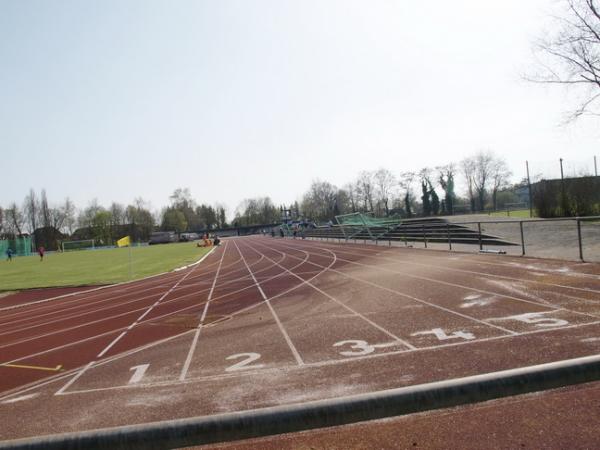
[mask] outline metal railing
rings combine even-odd
[[[472,250],[474,246],[481,252],[500,253],[561,259],[587,261],[600,261],[600,216],[544,219],[509,219],[466,221],[454,221],[412,224],[404,221],[400,226],[388,228],[388,232],[378,233],[365,223],[360,232],[349,233],[340,226],[335,226],[307,236],[314,238],[323,238],[350,241],[370,241],[377,244],[381,241],[387,241],[389,246],[395,243],[403,243],[407,246],[411,243],[422,243],[425,248],[445,248],[449,250]]]

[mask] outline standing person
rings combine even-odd
[[[43,261],[44,255],[45,250],[43,246],[40,246],[38,249],[38,253],[40,257],[40,261]]]
[[[282,228],[280,228],[280,235],[282,239],[284,236],[284,232]]]
[[[11,248],[9,247],[6,251],[7,259],[8,261],[12,261],[12,256],[13,252]]]

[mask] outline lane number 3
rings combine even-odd
[[[334,347],[338,347],[346,345],[350,345],[350,347],[354,351],[341,351],[340,354],[344,356],[357,356],[369,354],[375,351],[375,347],[369,344],[363,340],[346,340],[338,342],[333,345]]]

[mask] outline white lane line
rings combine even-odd
[[[1,402],[0,403],[5,404],[9,404],[34,398],[40,395],[38,394],[40,393],[32,393],[34,394],[29,394],[6,400],[5,400]]]
[[[85,315],[91,311],[84,311],[92,305],[98,305],[109,302],[111,304],[106,308],[102,307],[92,311],[97,311],[114,308],[114,304],[117,299],[126,298],[146,292],[166,288],[169,284],[166,278],[172,274],[170,273],[158,280],[147,282],[143,285],[132,286],[131,289],[138,288],[133,293],[128,290],[119,289],[114,291],[105,291],[98,294],[90,295],[81,299],[74,299],[63,302],[59,304],[50,304],[31,310],[21,311],[15,314],[3,316],[2,319],[6,319],[7,323],[13,325],[22,322],[30,323],[31,319],[34,314],[36,319],[43,317],[63,314],[58,318],[44,323],[53,323],[70,318],[63,316],[65,311],[71,312],[78,309],[85,309],[80,315]],[[152,294],[140,298],[136,298],[123,303],[118,302],[117,306],[148,298],[157,294]],[[104,293],[110,296],[91,301],[90,299]],[[203,270],[217,263],[215,262],[202,267]],[[38,311],[51,309],[50,311],[40,314]],[[110,295],[119,291],[120,295]],[[21,319],[14,319],[18,317],[24,317]],[[17,328],[11,332],[18,331]],[[197,276],[189,278],[191,279],[196,278]],[[71,306],[70,303],[77,303]],[[79,317],[76,315],[70,317]],[[44,325],[38,324],[34,326]],[[80,302],[85,301],[85,303]]]
[[[393,339],[411,349],[417,349],[413,345],[404,340],[387,330],[357,311],[353,309],[334,297],[319,288],[310,282],[307,282],[299,276],[282,266],[277,264],[287,272],[297,278],[323,295],[340,305],[344,308],[365,321],[385,334],[393,338]],[[308,263],[319,266],[324,269],[336,271],[309,261]],[[262,254],[252,246],[248,246],[254,251],[259,254]],[[336,256],[333,252],[334,263],[338,260]],[[281,252],[273,248],[274,252],[283,253]],[[301,258],[290,255],[293,258],[299,259]],[[272,261],[269,257],[265,255],[266,258]],[[303,253],[308,255],[308,251]]]
[[[126,289],[120,289],[113,291],[105,291],[90,295],[80,299],[72,299],[62,302],[57,305],[52,303],[47,304],[34,309],[29,309],[10,315],[3,316],[2,319],[7,319],[7,323],[13,324],[24,321],[29,323],[34,312],[36,318],[64,313],[64,311],[71,311],[80,308],[86,308],[91,305],[109,302],[113,303],[117,299],[125,297],[130,297],[134,294],[138,294],[149,291],[166,288],[170,284],[169,279],[177,277],[182,274],[172,273],[163,274],[161,278],[157,280],[149,280],[143,279],[132,282],[137,284]],[[89,299],[105,294],[111,296],[92,301]],[[218,264],[216,262],[205,265],[200,269],[204,270]],[[194,264],[198,264],[204,260],[210,253],[210,251]],[[49,313],[40,314],[38,311],[51,309]],[[194,279],[202,275],[197,272],[196,275],[188,280]],[[118,285],[105,286],[102,288],[110,288],[118,286]],[[24,315],[24,319],[15,320],[15,317],[20,317]],[[121,295],[110,295],[117,292]],[[77,303],[85,301],[85,303],[77,305]],[[75,305],[68,305],[71,303],[76,303]],[[111,309],[111,305],[106,309]],[[65,318],[61,317],[58,321]],[[156,277],[154,276],[148,278]]]
[[[515,337],[532,335],[559,331],[570,328],[578,328],[593,325],[599,325],[600,321],[591,323],[574,325],[566,327],[547,330],[535,330],[521,333],[517,336],[507,335],[496,336],[475,340],[463,341],[417,348],[416,350],[407,349],[349,357],[331,360],[327,360],[310,363],[306,363],[302,366],[294,365],[283,366],[245,372],[234,372],[215,375],[209,375],[188,378],[184,381],[163,381],[152,383],[140,384],[136,386],[130,385],[123,385],[65,392],[64,395],[87,394],[97,392],[135,388],[147,388],[173,386],[184,384],[190,384],[209,381],[218,381],[227,379],[254,376],[258,374],[281,373],[282,370],[289,371],[328,367],[343,364],[354,363],[358,361],[383,358],[428,351],[456,347],[468,346],[485,342],[501,341],[507,339],[514,339]]]
[[[25,355],[9,361],[5,361],[3,364],[10,364],[56,351],[106,336],[117,332],[123,330],[123,326],[115,329],[72,342],[48,349],[32,354]],[[191,305],[154,318],[143,323],[150,322],[165,318],[192,309],[197,308],[197,305]],[[253,284],[248,286],[212,299],[213,303],[232,295],[254,288]],[[165,304],[177,301],[197,293],[190,293],[164,303]],[[270,279],[274,279],[280,277],[284,273],[280,273],[271,277]],[[301,261],[296,267],[301,265],[304,261]],[[244,310],[241,310],[233,314],[235,315]],[[254,306],[258,306],[263,302],[253,305]],[[289,290],[295,289],[301,286],[297,286]],[[131,312],[123,313],[124,314],[132,313]],[[273,266],[268,267],[272,268]]]
[[[535,284],[539,284],[552,287],[556,287],[590,293],[600,293],[600,290],[589,288],[577,287],[541,281],[539,280],[513,277],[509,276],[458,268],[447,266],[441,266],[436,264],[413,261],[407,261],[386,256],[381,256],[381,252],[370,251],[376,249],[350,247],[363,253],[357,253],[346,250],[346,251],[338,249],[336,245],[336,250],[345,253],[356,255],[365,256],[371,258],[379,258],[386,259],[392,263],[397,263],[405,265],[415,265],[430,268],[434,268],[464,273],[480,275],[485,277],[505,279],[512,281]],[[509,264],[497,264],[481,261],[471,261],[467,260],[466,262],[470,262],[499,265],[511,269],[517,269],[519,268]],[[549,275],[567,275],[566,273],[553,271],[545,271]],[[568,296],[572,298],[582,300],[590,300],[580,297]],[[543,269],[530,269],[531,271],[538,270],[543,272]],[[443,262],[448,262],[452,260],[447,259]]]
[[[227,251],[228,241],[227,241],[223,250],[221,258],[209,293],[200,320],[200,322],[197,327],[187,356],[179,378],[181,381],[185,380],[188,371],[197,345],[207,312],[221,268],[222,263],[226,252]]]
[[[121,307],[128,304],[142,301],[152,297],[157,294],[136,298],[123,302],[108,306],[81,312],[70,316],[62,316],[57,319],[52,319],[48,321],[35,324],[28,327],[19,327],[0,334],[0,336],[22,332],[22,331],[38,327],[70,320],[74,318],[81,317],[91,314]],[[66,328],[60,328],[51,332],[34,336],[18,341],[14,341],[4,345],[0,345],[1,348],[36,339],[50,335],[60,333],[74,329],[112,319],[138,311],[142,311],[145,307],[135,309],[122,313],[90,322],[86,322],[82,324]],[[245,276],[221,284],[225,285],[239,281],[250,280],[250,276]],[[171,303],[183,299],[192,294],[186,294],[162,304]],[[191,285],[186,285],[186,287],[176,289],[172,292],[174,293],[186,288]],[[32,317],[14,322],[20,322],[24,320],[31,322]],[[121,296],[117,296],[112,299],[114,301]],[[55,313],[47,313],[37,317]],[[56,313],[60,313],[64,311],[59,310]],[[237,262],[242,260],[238,258]],[[140,292],[146,291],[142,289]],[[126,295],[131,296],[131,293]],[[80,305],[85,307],[87,305]]]
[[[401,271],[388,268],[383,265],[366,264],[342,258],[338,258],[342,261],[361,266],[374,268],[407,277],[458,288],[505,298],[516,301],[535,305],[544,308],[553,308],[556,310],[566,309],[553,303],[542,303],[506,294],[449,282],[427,277],[411,274]],[[600,316],[591,313],[587,313],[569,309],[567,310],[571,313],[596,319]],[[593,302],[592,300],[586,299],[565,294],[560,294],[564,297],[573,299],[578,301]],[[347,253],[360,256],[359,254],[336,249],[339,253]],[[315,247],[318,249],[324,250],[331,253],[332,251],[324,247]],[[366,255],[362,255],[367,257],[374,258]],[[429,267],[436,267],[434,266],[426,266]]]
[[[95,363],[95,361],[91,361],[85,366],[72,378],[62,387],[54,394],[56,396],[61,395],[76,381]]]
[[[135,283],[145,282],[153,278],[162,277],[156,282],[161,283],[165,281],[164,278],[168,278],[172,275],[176,275],[178,274],[172,271],[152,275],[135,280],[122,282],[105,286],[101,286],[89,289],[61,295],[45,299],[37,300],[32,302],[0,308],[0,311],[22,308],[59,300],[79,295],[84,295],[84,297],[80,299],[69,299],[60,305],[72,302],[83,301],[88,301],[89,299],[98,295],[102,295],[104,292],[95,293],[86,297],[85,294],[100,291],[129,284],[131,286],[126,286],[122,291],[127,291],[127,289],[136,289]],[[209,254],[206,254],[197,261],[188,266],[193,266],[199,264]],[[55,305],[43,305],[44,308],[53,306]],[[217,263],[216,262],[209,264],[207,267]]]
[[[509,255],[503,256],[502,259],[506,259],[507,262],[490,261],[488,256],[481,255],[463,251],[449,252],[446,250],[438,250],[448,255],[444,258],[444,262],[451,263],[455,261],[473,263],[481,265],[504,267],[515,269],[525,269],[535,271],[544,272],[549,275],[557,275],[564,276],[568,278],[587,278],[595,280],[600,279],[600,275],[591,273],[570,271],[572,266],[576,270],[579,263],[575,261],[540,260],[533,257],[528,257]],[[423,259],[436,259],[432,254],[422,254],[423,248],[407,248],[403,246],[393,246],[394,251],[399,249],[403,252],[409,252],[413,255],[416,254]],[[362,251],[366,253],[381,254],[381,249],[375,248],[361,244],[346,243],[342,241],[341,244],[347,247]],[[560,266],[557,268],[535,266],[540,263],[549,265]],[[562,267],[567,267],[569,271],[560,271]],[[326,244],[324,241],[312,241],[315,243]],[[564,287],[572,288],[569,285]],[[585,288],[574,288],[577,289],[587,289]],[[390,254],[399,254],[395,252]]]
[[[236,247],[241,256],[242,260],[253,279],[255,284],[259,291],[264,301],[267,305],[271,312],[278,326],[292,353],[296,360],[297,364],[301,366],[305,364],[301,357],[290,338],[283,326],[279,318],[273,308],[269,300],[262,289],[259,282],[256,279],[252,271],[248,265],[244,256],[240,250],[238,245],[236,241],[233,241]],[[284,267],[277,263],[272,259],[265,257],[273,263],[281,267]]]
[[[350,275],[335,269],[329,269],[331,272],[339,274],[347,278],[384,290],[415,301],[435,308],[460,317],[479,323],[483,324],[489,327],[498,329],[506,333],[513,335],[517,335],[518,333],[512,330],[466,315],[416,297],[378,284],[370,281],[361,279],[357,277]],[[335,256],[336,253],[325,248],[321,248]],[[367,267],[373,267],[355,262],[355,264]],[[353,261],[341,259],[340,260],[353,263]],[[316,263],[310,263],[317,266],[324,267]],[[298,257],[290,255],[290,257],[299,259]],[[303,252],[303,250],[298,249],[298,250]]]
[[[97,355],[97,358],[101,358],[130,330],[150,312],[180,284],[193,273],[196,268],[199,267],[199,263],[190,270],[178,281],[164,294],[152,305],[133,323],[128,327],[126,331],[122,333],[116,338],[106,347]],[[207,257],[214,251],[216,247],[213,247],[204,257],[203,259]],[[202,260],[198,261],[201,262]]]
[[[69,378],[81,369],[82,367],[70,369],[68,371],[51,376],[42,380],[38,380],[9,390],[1,394],[0,395],[0,402],[8,398],[28,392],[57,382]],[[122,359],[136,353],[149,349],[192,333],[192,330],[188,330],[176,335],[175,335],[129,350],[120,353],[97,362],[96,367],[102,366],[109,363]]]

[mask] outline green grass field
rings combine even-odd
[[[509,216],[506,211],[498,211],[488,214],[492,217],[506,217],[508,216],[512,218],[513,217],[517,219],[520,218],[530,218],[530,210],[528,209],[523,209],[519,210],[511,210]],[[533,217],[537,217],[534,209],[534,213]]]
[[[0,291],[7,291],[31,288],[107,284],[126,281],[164,272],[195,262],[211,249],[205,248],[198,248],[195,243],[176,243],[151,246],[137,247],[131,248],[132,274],[130,278],[129,248],[101,249],[46,254],[42,263],[39,256],[17,257],[10,261],[0,260]]]

